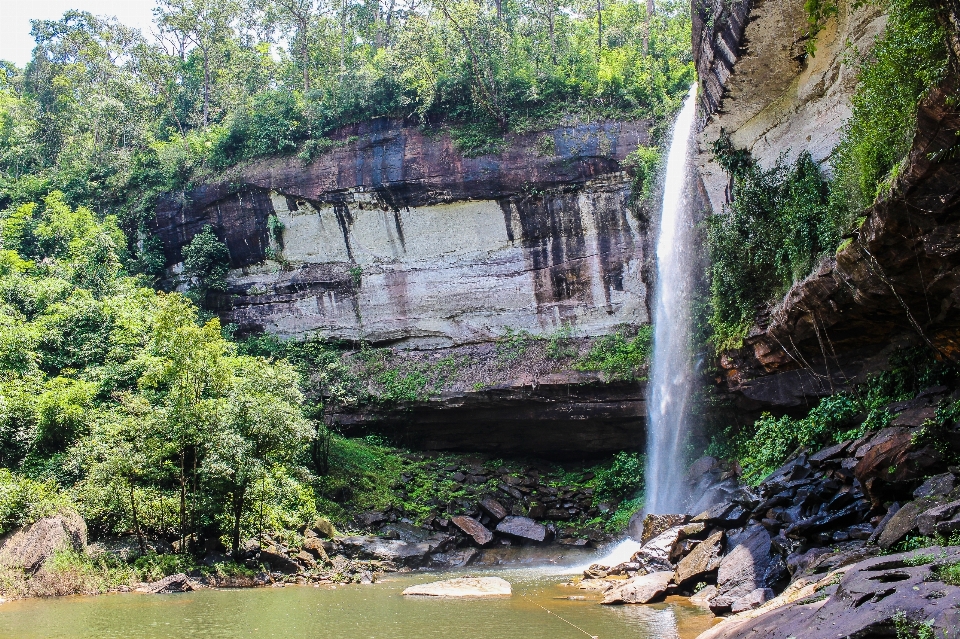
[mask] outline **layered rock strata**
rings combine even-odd
[[[458,154],[448,136],[432,136],[401,122],[378,120],[340,131],[336,148],[307,164],[295,156],[257,161],[218,182],[160,202],[154,228],[164,244],[173,286],[181,269],[181,249],[208,223],[227,244],[232,259],[228,293],[219,300],[221,319],[238,325],[240,333],[264,330],[290,336],[317,333],[343,339],[431,347],[484,341],[511,329],[544,335],[569,322],[586,335],[606,334],[618,323],[648,323],[646,280],[647,244],[646,219],[630,211],[631,181],[621,165],[629,153],[648,140],[648,122],[581,124],[508,139],[505,152],[471,159]]]

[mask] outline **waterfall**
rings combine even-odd
[[[655,295],[653,354],[649,379],[645,513],[670,513],[679,511],[683,497],[680,490],[682,477],[681,454],[694,375],[690,344],[692,299],[695,261],[693,219],[688,194],[690,190],[688,152],[694,125],[696,88],[694,83],[674,124],[668,157],[656,254],[657,274]]]

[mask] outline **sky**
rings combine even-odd
[[[148,31],[152,20],[152,10],[155,5],[154,0],[0,0],[0,60],[11,61],[22,67],[30,60],[32,50],[35,44],[30,35],[30,19],[59,19],[65,11],[72,9],[87,11],[96,15],[115,16],[125,25]]]

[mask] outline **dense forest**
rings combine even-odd
[[[0,348],[0,529],[7,531],[67,506],[80,512],[94,536],[134,534],[143,550],[151,537],[172,540],[178,550],[201,553],[211,539],[231,551],[259,530],[289,531],[323,514],[347,523],[357,509],[389,506],[404,471],[423,480],[403,506],[414,518],[430,515],[428,504],[460,494],[377,441],[351,441],[330,432],[324,420],[325,403],[416,400],[433,380],[429,372],[386,370],[373,349],[355,356],[365,362],[359,378],[336,344],[317,339],[291,344],[260,336],[238,343],[199,302],[223,285],[228,254],[209,226],[184,249],[185,267],[196,283],[187,295],[158,291],[165,260],[145,224],[160,193],[181,190],[256,156],[296,153],[305,164],[335,144],[328,136],[340,126],[380,117],[400,118],[432,131],[447,131],[465,155],[497,151],[508,134],[603,118],[650,119],[661,138],[693,79],[687,6],[678,2],[521,3],[318,3],[302,0],[242,3],[230,0],[162,0],[151,35],[139,33],[111,19],[72,10],[56,21],[34,21],[36,49],[26,69],[5,63],[0,78],[0,218],[2,261]],[[650,334],[647,330],[602,339],[572,364],[626,380],[640,374],[647,356]],[[632,453],[590,474],[598,499],[617,500],[634,495],[643,463]],[[524,353],[531,336],[520,333],[506,336],[501,348],[505,362]],[[545,345],[556,357],[572,357],[563,331]],[[611,525],[622,527],[639,502],[632,500]],[[346,504],[330,498],[345,491],[351,496]]]
[[[146,224],[161,193],[180,192],[259,156],[290,154],[307,164],[334,146],[337,128],[381,117],[401,119],[432,132],[449,134],[462,154],[475,156],[500,151],[511,133],[538,131],[566,122],[649,119],[659,146],[694,77],[688,3],[674,0],[435,2],[272,0],[159,0],[151,34],[139,33],[111,19],[71,10],[61,20],[33,22],[36,50],[26,68],[0,62],[0,468],[0,533],[67,506],[79,510],[95,535],[131,534],[175,539],[181,552],[198,550],[208,538],[233,551],[257,531],[294,529],[322,514],[347,522],[351,513],[329,496],[352,485],[355,509],[381,507],[391,500],[387,490],[420,467],[379,441],[347,440],[327,428],[325,403],[416,400],[435,378],[421,369],[400,377],[382,366],[360,379],[338,345],[318,339],[291,344],[263,336],[238,342],[201,303],[207,290],[223,289],[227,268],[226,248],[208,227],[184,249],[184,266],[198,285],[187,294],[160,291],[166,260]],[[945,31],[923,0],[883,0],[891,19],[872,50],[855,62],[859,75],[852,116],[828,172],[807,156],[766,169],[722,137],[713,152],[731,180],[733,197],[727,214],[706,220],[704,230],[712,263],[701,307],[700,337],[709,356],[740,345],[759,312],[843,244],[869,205],[884,195],[910,146],[918,101],[947,74]],[[890,374],[824,401],[807,418],[765,416],[749,429],[718,430],[711,451],[742,460],[748,478],[758,481],[799,445],[821,445],[889,422],[881,406],[956,375],[923,353],[908,353]],[[547,345],[579,367],[625,381],[640,378],[649,353],[650,327],[601,339],[581,359],[566,353],[568,334],[556,334]],[[580,477],[601,498],[626,504],[594,523],[616,530],[641,506],[642,459],[624,454]],[[427,496],[451,490],[420,474],[421,492],[411,490],[407,511],[428,516]],[[813,35],[829,6],[807,2]],[[504,337],[502,349],[522,349],[528,334]],[[381,356],[361,345],[355,361],[370,362]],[[642,190],[654,190],[652,171],[641,172]],[[850,416],[867,414],[857,429],[847,428]]]

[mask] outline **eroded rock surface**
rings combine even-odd
[[[41,519],[29,526],[6,536],[0,547],[0,564],[33,573],[40,569],[46,560],[59,551],[65,550],[81,553],[86,552],[87,530],[85,522],[77,513],[70,511]]]
[[[409,596],[413,595],[443,597],[493,597],[510,596],[512,592],[510,583],[498,577],[463,577],[414,586],[406,588],[402,594]]]

